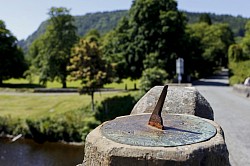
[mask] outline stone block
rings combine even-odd
[[[166,115],[167,113],[184,114],[188,114],[212,120],[214,120],[214,116],[213,111],[210,105],[206,99],[193,87],[171,87],[171,85],[168,89],[168,92],[164,103],[162,112],[162,116]],[[135,114],[146,113],[151,113],[154,109],[161,93],[163,86],[155,86],[146,93],[136,104],[131,112],[131,115]]]
[[[250,97],[250,86],[247,86],[243,84],[236,84],[234,85],[233,86],[233,90],[238,93],[242,95],[242,96],[249,97]]]
[[[135,146],[117,143],[104,137],[100,129],[102,125],[101,125],[88,134],[85,145],[85,151],[84,160],[82,165],[87,166],[92,166],[90,165],[99,166],[143,166],[147,165],[158,166],[163,166],[167,165],[176,166],[226,166],[230,165],[228,156],[229,156],[226,144],[225,144],[223,132],[220,126],[211,120],[205,119],[204,120],[210,123],[215,127],[217,131],[216,135],[209,140],[193,144],[173,147],[149,147]]]

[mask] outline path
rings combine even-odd
[[[232,87],[228,87],[228,80],[227,71],[224,70],[220,75],[198,81],[194,85],[200,92],[208,101],[213,108],[214,112],[215,121],[220,124],[224,131],[225,135],[226,142],[230,155],[230,161],[232,166],[250,166],[250,99],[242,96],[233,91]]]

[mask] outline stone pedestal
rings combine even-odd
[[[162,112],[162,116],[165,116],[163,115],[169,113],[182,114],[188,114],[212,120],[214,120],[213,110],[207,100],[193,87],[171,87],[171,85],[168,89],[167,95],[163,107]],[[155,107],[160,95],[163,88],[163,86],[155,86],[146,93],[136,104],[131,112],[131,115],[135,114],[146,113],[152,113]]]
[[[177,166],[225,166],[229,165],[228,152],[224,139],[223,131],[220,126],[213,121],[207,119],[203,119],[213,125],[216,128],[217,132],[212,138],[206,141],[193,144],[173,147],[153,147],[135,146],[117,143],[104,137],[100,129],[105,123],[101,125],[95,129],[87,136],[85,146],[85,151],[84,160],[82,165],[87,166],[144,166],[148,165],[153,166],[155,165],[160,166],[166,165]]]

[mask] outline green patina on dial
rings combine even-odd
[[[192,144],[201,142],[206,141],[213,137],[216,133],[216,129],[213,125],[201,118],[193,116],[188,115],[174,114],[169,114],[166,116],[162,117],[164,126],[163,130],[155,128],[147,124],[151,114],[141,114],[139,115],[127,116],[114,119],[114,120],[107,122],[101,127],[101,131],[104,136],[109,139],[113,141],[118,143],[136,146],[155,147],[173,147]]]

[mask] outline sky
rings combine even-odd
[[[51,7],[65,7],[70,10],[70,14],[74,16],[77,15],[83,15],[87,13],[101,12],[105,11],[124,10],[124,9],[128,10],[131,6],[133,0],[0,0],[0,20],[3,20],[5,22],[6,26],[18,40],[25,39],[34,32],[38,28],[42,21],[48,20],[48,12]],[[250,0],[177,0],[178,4],[178,9],[187,11],[192,12],[209,12],[217,14],[228,14],[236,16],[240,15],[241,16],[250,18]]]

